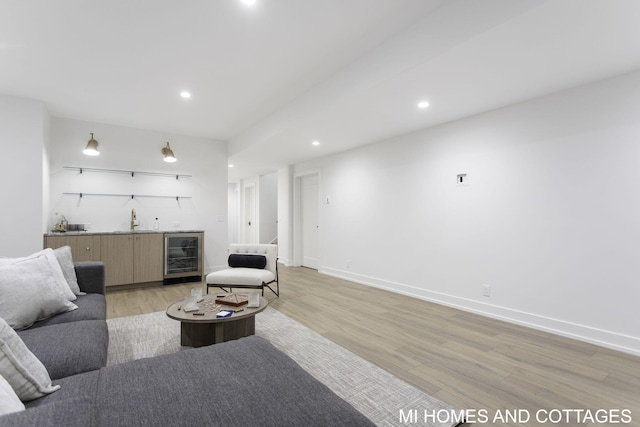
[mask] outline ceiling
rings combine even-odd
[[[270,172],[279,167],[334,153],[634,70],[640,69],[640,1],[632,0],[258,0],[250,7],[237,0],[55,0],[3,0],[0,4],[0,93],[45,101],[51,115],[227,141],[232,179]],[[430,106],[422,111],[416,107],[420,100],[429,100]],[[189,100],[178,96],[183,89],[193,93]]]

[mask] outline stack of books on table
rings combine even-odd
[[[248,295],[244,294],[227,294],[225,295],[217,295],[215,302],[218,304],[227,305],[237,307],[248,304]]]

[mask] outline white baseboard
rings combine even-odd
[[[630,336],[551,318],[521,311],[437,292],[426,290],[403,284],[380,279],[333,268],[321,267],[318,272],[362,284],[459,309],[481,315],[575,339],[608,348],[640,356],[640,338]]]
[[[279,257],[277,262],[287,267],[290,267],[291,265],[288,258],[283,257]]]

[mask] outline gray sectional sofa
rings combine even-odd
[[[104,290],[104,266],[100,263],[75,263],[80,289],[87,293],[75,302],[79,309],[42,321],[18,334],[48,370],[54,385],[59,385],[61,389],[25,403],[27,410],[0,416],[0,426],[157,426],[161,425],[182,426],[372,426],[371,421],[305,371],[291,359],[263,338],[253,336],[234,341],[106,367],[108,336]]]

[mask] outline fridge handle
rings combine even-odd
[[[168,253],[168,238],[166,235],[164,238],[164,258],[163,262],[164,266],[164,275],[165,277],[168,273],[168,257],[167,259]]]

